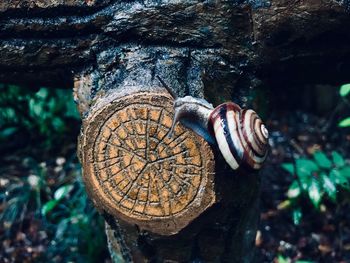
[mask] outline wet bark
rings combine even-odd
[[[122,257],[126,262],[165,262],[188,262],[192,260],[200,260],[206,262],[220,261],[225,262],[251,262],[254,255],[254,243],[258,217],[259,175],[245,171],[233,172],[226,164],[219,152],[213,147],[215,159],[215,203],[175,235],[162,235],[153,233],[151,229],[144,230],[142,226],[128,222],[124,219],[111,217],[108,213],[104,213],[107,223],[107,234],[112,255],[116,258]],[[104,61],[101,68],[90,69],[77,76],[75,82],[75,95],[83,117],[83,126],[87,126],[91,110],[101,103],[109,105],[108,101],[104,102],[108,97],[122,91],[127,87],[135,87],[136,91],[151,91],[155,88],[160,89],[162,85],[155,76],[160,76],[166,83],[172,87],[178,96],[191,95],[197,97],[205,96],[205,83],[211,83],[204,74],[220,70],[217,66],[223,59],[217,49],[210,49],[194,50],[190,48],[160,47],[143,47],[131,45],[122,49],[113,49],[100,55],[97,61]],[[229,72],[221,71],[220,84],[229,88],[231,79]],[[229,100],[222,92],[220,97],[210,97],[214,100]],[[112,67],[105,63],[111,59]],[[93,94],[93,99],[85,93],[89,89],[88,94]],[[153,232],[167,231],[158,229]],[[176,225],[177,216],[173,216]],[[136,92],[131,88],[129,93]],[[82,154],[86,153],[81,146]],[[123,65],[114,69],[115,65]],[[114,96],[118,98],[123,96]]]
[[[267,1],[115,1],[111,0],[97,1],[43,1],[3,1],[0,6],[0,81],[29,85],[42,85],[56,87],[74,87],[74,95],[84,121],[97,101],[126,86],[140,86],[147,90],[160,85],[155,76],[160,76],[180,96],[189,95],[205,98],[215,105],[228,100],[233,100],[244,105],[239,96],[249,89],[260,85],[273,77],[274,81],[282,84],[287,77],[296,83],[321,81],[325,83],[348,78],[347,73],[350,68],[350,17],[347,11],[346,1],[285,1],[281,0]],[[233,262],[252,262],[254,255],[254,241],[258,218],[259,177],[246,171],[239,173],[232,172],[225,165],[218,152],[216,155],[216,186],[217,202],[177,234],[170,236],[157,235],[105,213],[110,250],[116,261],[121,258],[127,262],[160,261],[173,261],[186,262],[191,260]]]
[[[95,66],[97,57],[100,52],[109,48],[122,48],[126,44],[132,43],[143,46],[186,47],[197,49],[208,48],[218,49],[224,55],[226,64],[231,67],[229,71],[234,75],[233,81],[239,80],[243,74],[258,73],[262,78],[273,73],[272,68],[297,73],[297,81],[301,78],[301,72],[311,66],[326,67],[323,71],[330,70],[330,74],[322,74],[322,79],[329,82],[337,73],[341,78],[349,67],[348,63],[340,63],[349,59],[349,16],[347,10],[347,1],[303,1],[295,0],[281,1],[224,1],[219,3],[212,1],[203,2],[197,1],[168,1],[164,2],[152,1],[137,2],[133,1],[53,1],[2,1],[0,8],[0,53],[1,57],[0,68],[0,80],[10,82],[41,83],[48,86],[62,86],[67,87],[71,85],[72,75],[88,65]],[[330,64],[342,64],[335,67],[329,67],[320,61],[326,61]],[[307,78],[313,79],[318,78],[308,71]],[[289,65],[294,65],[290,70]]]

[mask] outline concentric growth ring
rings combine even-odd
[[[121,98],[95,111],[88,119],[89,124],[86,128],[85,135],[82,141],[85,154],[83,158],[84,178],[89,193],[97,207],[121,218],[135,223],[146,229],[157,230],[163,234],[169,234],[177,232],[186,225],[196,216],[213,203],[213,156],[210,148],[204,140],[191,131],[178,124],[172,137],[167,136],[172,123],[172,100],[169,96],[150,93],[140,93]]]

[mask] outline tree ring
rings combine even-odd
[[[180,124],[176,125],[173,135],[168,137],[173,118],[173,99],[167,94],[143,92],[122,97],[100,107],[92,109],[85,121],[85,125],[80,139],[83,170],[83,178],[89,195],[98,209],[105,211],[114,216],[131,223],[136,224],[142,229],[165,235],[176,234],[215,202],[214,183],[213,177],[214,171],[214,158],[211,148],[205,140]]]

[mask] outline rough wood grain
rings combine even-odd
[[[125,216],[112,217],[106,211],[104,214],[109,226],[107,233],[109,238],[109,246],[112,254],[117,258],[120,253],[126,262],[147,262],[153,260],[157,262],[171,261],[176,262],[187,262],[195,259],[210,262],[220,260],[226,262],[241,262],[242,257],[249,263],[254,256],[254,242],[258,216],[257,201],[259,193],[259,181],[257,175],[246,172],[242,174],[234,173],[226,164],[221,155],[214,146],[215,166],[215,174],[213,184],[214,189],[215,203],[204,210],[200,209],[195,213],[202,213],[195,218],[190,216],[186,223],[175,220],[175,224],[183,225],[176,230],[177,234],[169,236],[156,233],[168,233],[166,228],[161,230],[154,226],[150,229],[142,222],[136,222]],[[207,96],[211,102],[230,99],[231,93],[235,91],[232,85],[232,75],[223,70],[227,67],[224,58],[219,57],[216,49],[209,49],[197,50],[191,48],[159,47],[147,47],[126,44],[123,48],[107,49],[97,56],[98,66],[94,68],[88,68],[76,76],[74,93],[80,107],[83,118],[83,133],[84,135],[92,120],[89,116],[98,116],[93,114],[109,107],[119,99],[133,93],[147,92],[160,93],[164,92],[165,88],[158,88],[161,84],[155,76],[161,76],[178,96],[191,95],[197,97],[206,96],[206,85],[216,88],[221,95]],[[85,159],[84,154],[92,151],[93,147],[80,147],[81,160]],[[207,151],[203,150],[200,155],[205,158]],[[229,90],[226,94],[222,92],[223,87]],[[92,141],[97,136],[88,136]],[[86,138],[81,141],[80,145],[84,145]],[[129,103],[125,99],[124,106]]]
[[[279,68],[289,72],[288,64],[293,64],[292,71],[301,66],[300,72],[319,65],[324,59],[329,64],[340,64],[341,69],[337,71],[330,67],[323,71],[329,70],[332,74],[322,74],[323,81],[328,82],[337,75],[342,78],[349,67],[348,63],[350,52],[347,44],[350,38],[350,18],[347,9],[348,1],[316,0],[309,1],[291,0],[255,1],[224,1],[220,2],[210,1],[125,1],[31,1],[4,1],[0,7],[0,80],[15,83],[28,81],[54,86],[65,86],[72,85],[69,76],[87,66],[96,66],[96,59],[101,51],[111,48],[123,48],[127,42],[147,48],[151,46],[184,47],[196,49],[215,48],[217,53],[224,58],[227,65],[224,71],[233,75],[234,82],[255,72],[261,78],[273,73],[271,68]],[[306,74],[311,81],[315,81],[316,75]],[[311,61],[318,61],[311,65]]]
[[[227,1],[170,0],[120,1],[111,0],[93,1],[58,0],[43,1],[39,0],[21,1],[12,0],[0,2],[0,81],[31,85],[43,85],[55,87],[72,87],[74,77],[74,93],[83,121],[83,128],[90,136],[81,139],[80,145],[85,145],[79,155],[83,162],[89,160],[88,167],[95,161],[93,153],[99,153],[99,148],[94,147],[96,138],[100,138],[100,145],[107,145],[99,128],[107,116],[96,114],[113,106],[113,100],[106,99],[127,87],[130,91],[149,92],[160,85],[155,76],[161,76],[179,96],[190,95],[207,99],[215,105],[231,99],[244,106],[241,96],[255,86],[275,84],[279,89],[287,81],[297,83],[325,83],[349,79],[350,62],[350,17],[347,9],[348,1],[315,0]],[[97,173],[91,170],[86,180],[90,194],[106,218],[110,250],[114,261],[137,262],[252,262],[254,255],[254,242],[258,217],[259,176],[245,172],[241,174],[234,173],[227,167],[220,154],[214,147],[215,167],[215,177],[212,185],[208,184],[206,189],[213,189],[213,198],[204,202],[201,209],[194,209],[195,215],[180,220],[179,227],[172,227],[169,231],[145,224],[146,217],[137,218],[134,213],[140,201],[122,207],[116,203],[103,205],[108,187],[96,187],[97,183],[90,183],[93,177],[108,177],[101,163],[113,150],[102,151],[101,159],[95,163],[100,166]],[[142,155],[133,169],[146,176],[146,171],[156,171]],[[145,196],[141,194],[119,192],[130,200],[142,200]],[[161,210],[148,209],[151,218],[157,217]],[[114,153],[128,161],[130,153]],[[97,131],[88,128],[92,120]],[[125,166],[121,162],[109,170]],[[185,207],[185,203],[176,207],[179,211]],[[190,200],[192,195],[187,195],[184,200]],[[170,236],[158,234],[176,233]],[[206,158],[204,149],[202,159]]]
[[[138,93],[118,98],[106,107],[92,110],[85,121],[87,124],[82,133],[82,153],[83,177],[88,191],[97,208],[130,223],[136,224],[141,229],[164,235],[176,234],[215,202],[214,183],[214,159],[210,146],[200,137],[190,130],[186,129],[181,125],[177,125],[172,136],[168,136],[173,118],[172,98],[164,93]]]

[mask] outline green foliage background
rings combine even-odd
[[[71,90],[59,89],[50,89],[42,87],[37,90],[26,89],[22,87],[11,85],[0,84],[0,140],[5,140],[10,138],[13,134],[17,133],[28,134],[31,139],[35,139],[40,141],[40,147],[49,148],[55,146],[55,140],[62,139],[65,133],[69,131],[69,123],[73,120],[80,120],[76,107],[72,99]]]
[[[10,261],[15,260],[19,262],[30,258],[36,262],[103,262],[108,256],[103,220],[87,198],[81,178],[81,168],[76,156],[76,138],[80,125],[80,118],[73,100],[71,90],[42,88],[32,89],[11,85],[0,84],[0,160],[2,164],[0,168],[0,237],[2,244],[7,244],[1,250],[0,257]],[[19,236],[25,236],[26,244],[17,240]],[[31,257],[27,251],[32,251]],[[32,229],[36,229],[32,234]]]

